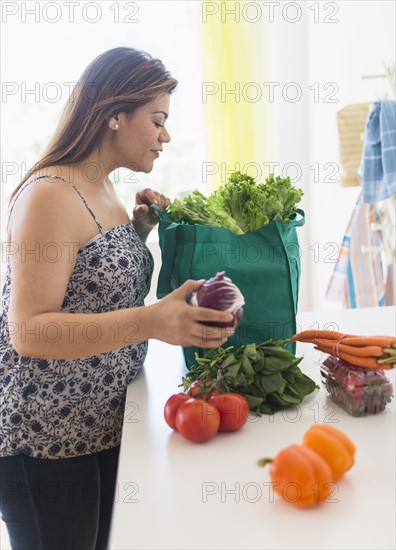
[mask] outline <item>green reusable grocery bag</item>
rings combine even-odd
[[[298,304],[300,273],[300,251],[296,228],[305,224],[305,213],[299,208],[289,224],[283,224],[276,220],[251,233],[238,235],[224,228],[185,223],[174,223],[167,211],[162,211],[155,205],[151,205],[159,213],[159,243],[161,251],[162,261],[157,287],[157,298],[162,298],[181,285],[188,279],[208,279],[221,270],[240,288],[245,300],[244,312],[240,323],[233,336],[229,338],[224,347],[232,346],[236,348],[248,343],[261,343],[269,339],[287,339],[296,332],[296,316]],[[195,352],[202,356],[204,349],[188,346],[183,351],[187,368],[191,368],[195,361]],[[295,344],[288,344],[288,350],[295,354]]]

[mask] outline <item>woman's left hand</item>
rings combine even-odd
[[[150,204],[156,204],[161,210],[165,210],[170,203],[171,202],[169,198],[162,194],[149,188],[145,188],[136,193],[136,204],[133,210],[133,223],[139,234],[144,238],[158,222],[158,213],[150,209]]]

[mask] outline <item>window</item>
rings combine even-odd
[[[3,283],[7,251],[4,247],[8,197],[25,174],[38,159],[54,131],[72,88],[89,62],[102,52],[117,46],[129,46],[144,50],[163,61],[166,67],[180,83],[171,98],[170,116],[167,126],[173,140],[165,145],[163,154],[150,174],[135,174],[122,168],[112,174],[118,194],[130,213],[133,209],[135,193],[140,187],[152,187],[173,198],[190,190],[200,184],[204,146],[201,97],[202,73],[200,2],[156,1],[134,2],[101,2],[77,3],[33,2],[12,3],[3,14],[2,91],[2,144],[1,231],[3,246],[2,252],[1,273]]]

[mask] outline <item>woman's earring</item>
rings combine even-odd
[[[115,130],[119,129],[119,124],[115,124],[114,127],[114,129],[117,129]]]

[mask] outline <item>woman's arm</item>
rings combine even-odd
[[[61,308],[69,278],[74,268],[80,243],[81,212],[74,191],[67,187],[49,185],[42,181],[28,187],[17,200],[12,215],[10,229],[10,238],[17,253],[12,254],[11,263],[12,275],[9,319],[9,327],[12,344],[19,355],[43,358],[70,359],[99,354],[152,338],[182,346],[216,347],[222,345],[232,332],[207,326],[201,323],[210,321],[225,322],[230,321],[231,314],[203,308],[194,308],[186,303],[186,299],[202,283],[189,281],[162,300],[148,307],[139,307],[101,313],[76,314],[62,312]]]

